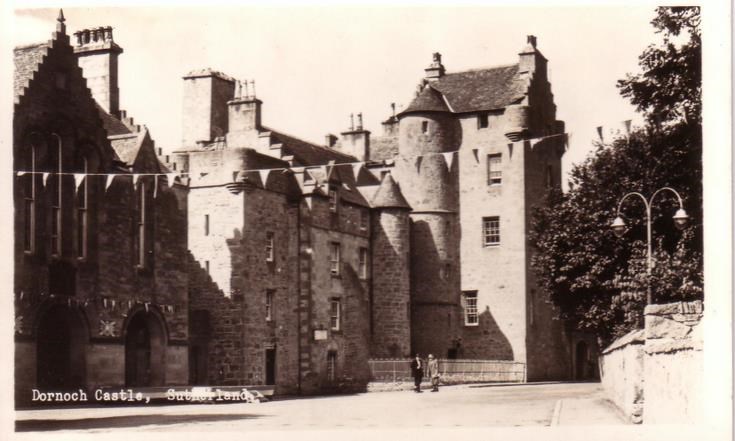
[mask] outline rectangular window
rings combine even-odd
[[[368,279],[368,248],[359,248],[359,277],[362,279]]]
[[[266,290],[266,296],[265,315],[266,321],[272,321],[274,292],[273,290]]]
[[[329,246],[330,250],[329,258],[330,260],[330,271],[333,276],[338,276],[340,273],[341,260],[341,256],[340,244],[336,242],[330,242]]]
[[[365,231],[368,229],[369,217],[368,211],[364,209],[360,209],[360,230]]]
[[[275,237],[273,232],[266,232],[266,245],[265,249],[266,259],[267,262],[274,262],[274,245]]]
[[[422,124],[422,133],[426,134],[427,132],[428,134],[428,121],[423,121]]]
[[[463,298],[464,316],[465,326],[477,326],[479,322],[477,303],[477,291],[464,291],[463,294]]]
[[[488,115],[487,113],[482,113],[477,116],[477,123],[478,129],[483,129],[488,127],[489,126]]]
[[[62,145],[60,139],[57,134],[58,143],[58,147],[52,150],[52,170],[58,173],[53,181],[52,186],[51,227],[51,254],[57,256],[61,254],[61,239],[62,217],[62,186],[63,182],[62,151]]]
[[[88,202],[88,192],[87,177],[81,182],[78,194],[77,217],[77,258],[82,259],[87,258],[88,214],[87,208]],[[88,172],[88,163],[86,157],[83,160],[83,165],[85,176]]]
[[[146,261],[145,257],[146,255],[146,222],[147,218],[146,207],[146,187],[145,182],[140,182],[139,199],[139,209],[137,225],[138,252],[137,261],[137,265],[141,267],[145,267]],[[207,264],[207,273],[209,273],[208,268],[208,261]]]
[[[327,380],[330,382],[334,382],[336,378],[336,371],[337,353],[334,351],[329,351],[327,355]]]
[[[487,156],[488,178],[488,185],[497,185],[501,184],[502,180],[501,158],[501,154],[492,154]]]
[[[492,246],[496,246],[500,244],[500,224],[499,217],[484,217],[483,220],[483,244],[485,247]]]
[[[204,234],[205,236],[209,236],[210,232],[210,219],[209,214],[205,214],[204,217]]]
[[[341,328],[340,324],[341,316],[341,299],[332,299],[330,302],[330,329],[334,331],[339,331]]]
[[[336,189],[336,188],[330,186],[329,191],[329,208],[330,212],[336,213],[338,209],[338,193]]]

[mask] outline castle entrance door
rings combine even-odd
[[[164,355],[165,344],[162,326],[153,314],[141,311],[134,315],[128,323],[125,341],[125,383],[127,387],[146,387],[163,385],[164,375]]]

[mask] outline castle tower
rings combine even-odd
[[[390,174],[386,174],[374,196],[371,204],[375,211],[373,216],[372,268],[372,309],[373,325],[371,357],[404,357],[409,355],[411,339],[409,268],[410,241],[409,236],[409,217],[410,207],[404,198],[399,187]]]
[[[409,107],[399,114],[399,158],[396,162],[396,171],[406,199],[413,209],[410,215],[411,223],[410,245],[411,254],[412,350],[424,354],[431,353],[440,357],[456,357],[460,334],[460,288],[458,203],[459,197],[458,163],[453,158],[461,143],[462,133],[460,123],[451,113],[442,94],[429,83],[425,84]]]
[[[81,30],[74,33],[76,39],[74,49],[79,65],[83,70],[83,74],[94,98],[101,107],[114,116],[119,116],[118,56],[124,50],[113,41],[113,28],[108,26]]]
[[[233,100],[235,93],[235,80],[227,75],[208,69],[204,69],[191,72],[184,76],[183,112],[182,131],[182,147],[187,148],[196,147],[198,143],[208,143],[218,137],[223,136],[228,132],[229,114],[228,101]]]

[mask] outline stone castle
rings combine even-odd
[[[262,103],[253,86],[207,68],[184,75],[182,146],[166,156],[155,145],[148,130],[120,109],[117,66],[121,52],[109,27],[81,30],[70,39],[61,13],[52,41],[16,48],[14,136],[16,400],[24,401],[31,387],[51,388],[192,385],[273,385],[277,394],[305,394],[364,388],[369,379],[368,358],[404,358],[415,352],[446,358],[512,360],[526,364],[528,380],[573,378],[589,354],[571,350],[586,337],[565,328],[536,286],[529,264],[533,248],[526,238],[532,207],[540,202],[549,187],[561,184],[561,158],[565,150],[564,123],[556,120],[546,61],[530,35],[516,64],[454,73],[447,71],[436,53],[409,106],[383,121],[383,135],[375,136],[363,128],[361,114],[341,136],[327,135],[322,146],[273,130],[262,119]]]

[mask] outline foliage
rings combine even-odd
[[[596,149],[583,163],[574,166],[570,174],[570,190],[565,194],[556,188],[547,195],[548,204],[535,210],[529,237],[538,249],[531,261],[540,285],[549,296],[569,325],[576,329],[595,332],[603,344],[641,325],[649,282],[646,270],[646,231],[644,202],[635,196],[627,198],[621,206],[621,214],[629,228],[621,239],[609,229],[621,199],[627,192],[640,192],[647,200],[660,187],[672,187],[681,194],[685,208],[690,217],[690,224],[682,231],[675,229],[672,218],[678,207],[678,202],[671,192],[659,192],[652,204],[654,263],[650,283],[655,304],[702,297],[702,149],[700,84],[701,69],[692,67],[700,52],[697,8],[658,8],[653,24],[664,36],[664,48],[650,45],[640,57],[643,73],[618,82],[622,92],[647,116],[647,125]],[[686,32],[690,40],[679,47],[671,43],[671,38]]]

